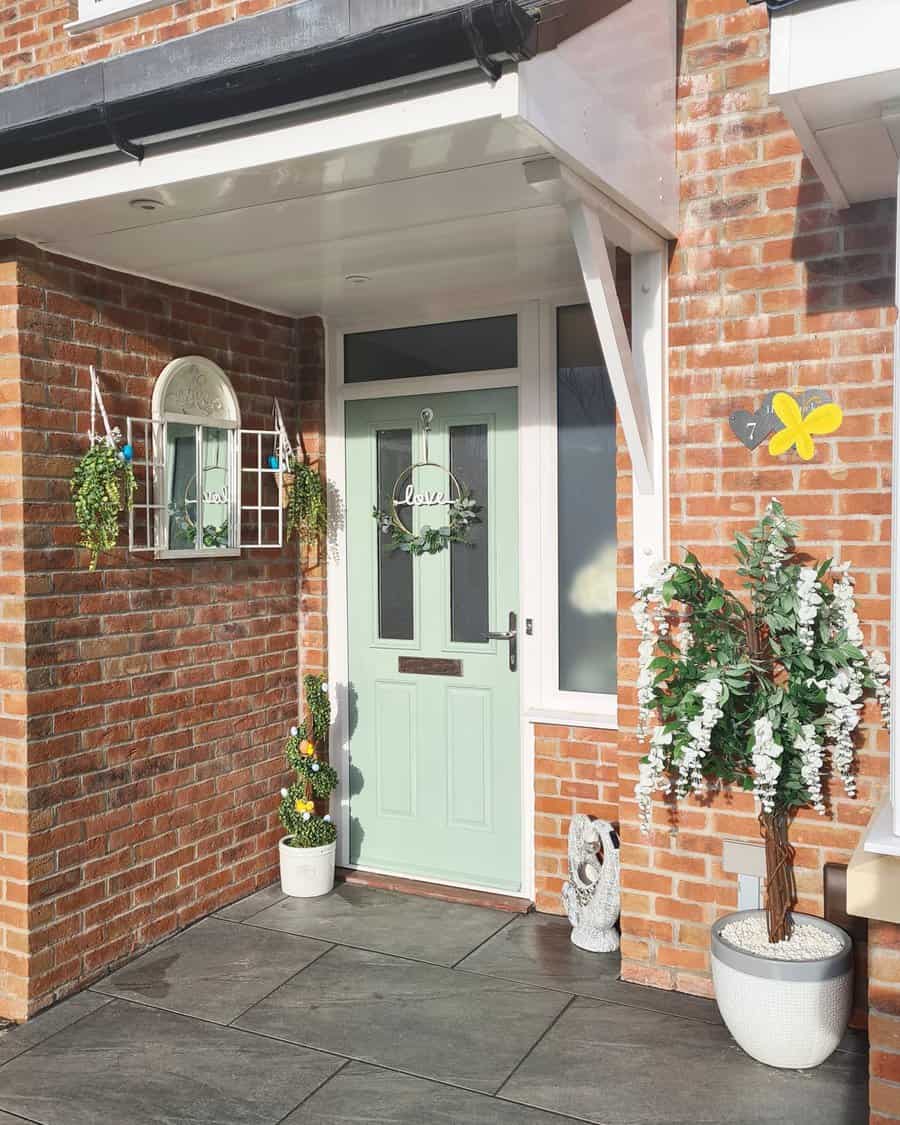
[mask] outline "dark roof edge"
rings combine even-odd
[[[537,52],[537,19],[513,0],[481,0],[348,36],[345,5],[331,0],[303,0],[259,15],[0,92],[0,170],[17,169],[115,147],[138,159],[144,154],[139,140],[290,106],[475,61],[496,78],[495,59],[525,59]]]
[[[784,9],[799,2],[799,0],[746,0],[749,4],[753,5],[765,2],[770,13]]]

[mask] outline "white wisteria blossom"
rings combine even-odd
[[[880,650],[875,650],[868,654],[869,668],[875,684],[875,695],[880,707],[884,726],[890,730],[891,714],[890,669],[886,658]]]
[[[779,501],[773,497],[766,509],[766,517],[772,521],[772,532],[766,541],[764,564],[769,577],[774,577],[781,569],[791,554],[788,538],[789,525],[781,509]]]
[[[685,617],[681,621],[674,638],[683,659],[687,659],[694,644],[694,637],[689,618]]]
[[[832,619],[836,628],[845,630],[847,637],[851,644],[862,647],[863,637],[855,602],[855,581],[850,572],[850,561],[832,566],[832,573],[835,577],[832,588],[834,597],[832,612]]]
[[[813,809],[821,815],[826,813],[822,788],[822,772],[824,764],[824,749],[813,724],[804,724],[794,742],[794,749],[800,756],[800,768],[803,781],[809,797],[809,802]]]
[[[827,704],[825,715],[825,735],[831,747],[832,762],[848,796],[856,796],[854,733],[859,724],[862,706],[863,687],[861,675],[854,669],[837,669],[833,678],[824,684]]]
[[[781,758],[784,748],[775,740],[771,721],[766,715],[755,720],[752,759],[754,778],[754,791],[765,813],[771,813],[774,808],[775,797],[781,770]]]
[[[639,716],[638,723],[638,733],[641,738],[646,737],[651,711],[654,675],[650,665],[653,661],[658,637],[668,634],[668,623],[665,616],[662,590],[675,571],[674,566],[658,563],[651,568],[648,585],[638,592],[631,611],[640,635],[638,650],[639,665],[637,687]]]
[[[687,725],[688,740],[681,746],[681,757],[678,763],[678,775],[676,787],[677,796],[685,796],[690,789],[699,794],[704,788],[703,763],[711,747],[712,734],[717,722],[723,713],[719,705],[724,687],[720,679],[713,678],[697,685],[693,693],[701,700],[702,708],[699,715],[690,720]]]
[[[805,651],[811,652],[814,644],[815,636],[815,625],[823,599],[816,569],[809,567],[801,567],[797,579],[797,609],[798,637]]]
[[[638,807],[639,825],[642,833],[649,834],[651,825],[652,805],[652,799],[654,791],[653,772],[649,763],[642,761],[639,765],[639,777],[634,788],[634,792]]]

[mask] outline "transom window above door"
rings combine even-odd
[[[518,365],[518,317],[511,314],[364,332],[349,333],[344,336],[344,382],[350,384],[385,380],[513,369]]]

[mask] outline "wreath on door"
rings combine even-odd
[[[373,507],[373,515],[383,533],[390,536],[392,549],[402,551],[415,556],[438,554],[453,543],[471,546],[470,533],[473,525],[480,522],[479,513],[480,507],[469,490],[463,487],[450,470],[428,459],[428,442],[433,412],[428,409],[421,411],[425,440],[425,460],[410,465],[398,476],[391,490],[388,510]],[[398,509],[413,502],[409,486],[404,497],[398,497],[398,491],[405,482],[411,481],[415,471],[424,468],[437,469],[446,476],[451,490],[449,494],[431,494],[425,502],[437,506],[447,503],[447,523],[438,527],[423,525],[416,534],[402,522]]]

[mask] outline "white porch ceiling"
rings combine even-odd
[[[148,191],[137,190],[32,210],[16,221],[16,235],[62,253],[124,271],[204,291],[293,316],[318,313],[360,318],[411,307],[422,313],[459,300],[508,299],[580,284],[580,272],[564,209],[536,193],[525,180],[522,162],[545,152],[518,124],[495,118],[232,172],[160,184]],[[159,201],[159,209],[147,212],[133,208],[131,200],[142,196]],[[346,281],[351,274],[370,277],[364,285]]]

